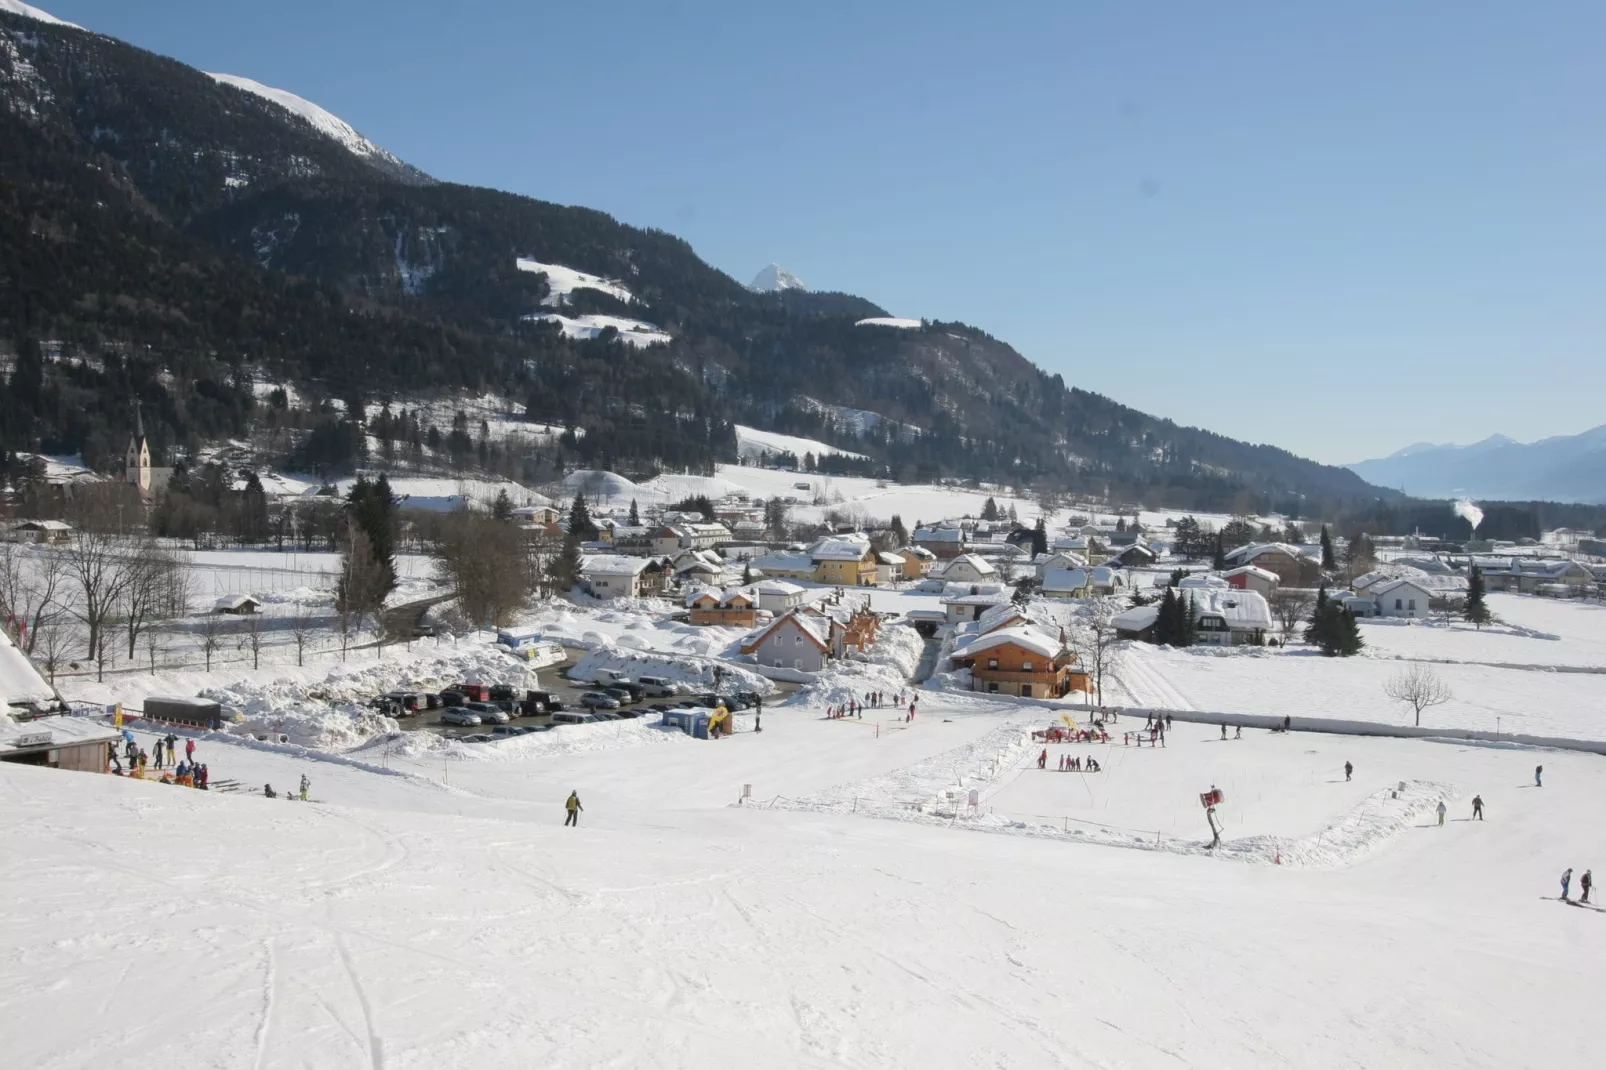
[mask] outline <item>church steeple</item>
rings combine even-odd
[[[148,493],[151,487],[151,456],[148,442],[143,429],[142,412],[137,400],[135,404],[136,418],[135,434],[131,438],[125,456],[125,482],[138,488],[142,494]]]

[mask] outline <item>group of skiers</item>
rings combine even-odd
[[[207,790],[209,785],[209,772],[206,766],[195,761],[195,741],[187,738],[183,759],[177,758],[177,737],[171,733],[156,740],[151,754],[139,746],[132,733],[125,730],[121,751],[115,742],[107,742],[107,771],[116,775],[124,775],[138,779],[146,779],[148,771],[163,771],[159,778],[161,782]],[[123,766],[124,757],[129,765],[126,774]]]
[[[866,692],[862,702],[855,698],[827,708],[827,719],[862,718],[862,714],[865,709],[873,709],[885,707],[902,708],[905,695],[900,692],[892,697],[890,703],[885,692]],[[910,698],[905,716],[905,723],[912,722],[916,714],[919,695],[916,691]]]
[[[1582,904],[1589,904],[1593,885],[1592,871],[1586,869],[1580,879],[1581,896],[1578,902]],[[1570,886],[1573,870],[1569,866],[1561,876],[1561,900],[1570,902]]]
[[[1057,771],[1079,771],[1100,772],[1102,767],[1095,758],[1088,756],[1084,759],[1080,756],[1073,757],[1062,753],[1059,760]],[[1046,769],[1048,754],[1047,749],[1043,748],[1038,758],[1037,763],[1039,769]]]

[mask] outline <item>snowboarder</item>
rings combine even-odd
[[[578,815],[583,809],[576,791],[572,791],[565,804],[566,814],[565,827],[572,825],[578,827]]]
[[[1564,901],[1569,901],[1569,895],[1572,872],[1571,866],[1564,871],[1561,877],[1561,899]]]
[[[1353,766],[1351,762],[1347,761],[1344,764],[1345,778],[1347,782],[1351,781],[1353,770]]]
[[[300,778],[299,795],[301,801],[307,801],[310,785],[310,781],[304,773]]]
[[[1047,752],[1045,747],[1041,752],[1038,761],[1038,765],[1039,769],[1046,769]]]
[[[1542,778],[1543,766],[1538,764],[1535,769],[1534,778],[1536,786],[1542,787]]]
[[[270,785],[272,784],[265,784],[264,789],[264,793],[265,797],[270,799],[277,798],[277,795]]]
[[[1472,801],[1473,813],[1474,820],[1483,820],[1483,802],[1480,795],[1476,795]]]
[[[1586,869],[1585,873],[1580,877],[1581,894],[1580,903],[1589,904],[1593,884],[1592,871]]]

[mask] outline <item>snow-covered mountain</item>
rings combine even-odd
[[[222,83],[255,95],[276,104],[310,124],[315,130],[338,143],[355,155],[388,170],[413,171],[411,167],[393,154],[363,136],[349,123],[316,104],[288,91],[268,86],[251,79],[236,75],[207,72],[208,76]]]
[[[41,22],[79,29],[83,28],[74,24],[58,18],[40,9],[17,0],[0,0],[0,12],[12,14],[34,19]]]
[[[1483,499],[1606,502],[1606,424],[1580,434],[1553,437],[1526,444],[1498,434],[1468,446],[1416,443],[1387,457],[1346,465],[1374,485],[1401,489],[1410,494],[1427,497],[1470,497]]]
[[[772,292],[786,290],[807,290],[806,286],[800,278],[775,263],[771,263],[760,271],[748,287],[755,292]]]

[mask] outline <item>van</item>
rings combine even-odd
[[[647,696],[658,698],[675,696],[679,691],[666,677],[643,675],[638,678],[637,682]]]
[[[559,712],[551,715],[550,722],[554,727],[568,725],[595,723],[598,719],[591,715],[574,712]]]

